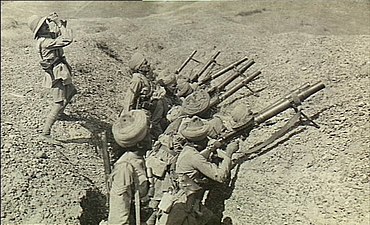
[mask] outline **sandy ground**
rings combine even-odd
[[[72,224],[93,225],[106,218],[105,190],[103,165],[98,147],[98,134],[107,129],[117,117],[127,85],[127,61],[135,51],[144,52],[158,71],[167,68],[174,71],[193,50],[198,50],[197,58],[204,62],[216,50],[222,51],[217,62],[225,65],[244,56],[252,57],[256,62],[250,71],[261,70],[261,78],[253,82],[250,87],[255,90],[263,89],[258,96],[250,95],[247,89],[240,90],[223,104],[221,110],[227,113],[238,104],[245,103],[257,112],[306,82],[314,83],[321,80],[327,87],[303,103],[302,110],[320,125],[319,129],[306,124],[298,126],[278,141],[268,146],[264,154],[251,158],[232,171],[233,186],[214,185],[215,189],[209,193],[207,203],[225,224],[244,224],[370,225],[369,96],[370,5],[368,1],[248,1],[239,2],[2,2],[1,9],[1,224]],[[42,71],[38,64],[39,60],[32,35],[27,25],[27,18],[34,14],[45,15],[55,10],[69,21],[68,25],[75,31],[75,41],[64,51],[74,71],[74,80],[80,92],[67,111],[75,120],[57,122],[52,131],[54,136],[63,142],[59,145],[50,145],[40,140],[37,135],[41,128],[51,100],[48,90],[41,89]],[[266,139],[293,116],[293,110],[288,110],[253,130],[242,146],[244,150]]]

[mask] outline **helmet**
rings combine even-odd
[[[207,91],[203,90],[199,90],[192,93],[185,98],[182,104],[183,110],[184,113],[191,116],[200,114],[206,110],[208,109],[210,102],[210,97]]]
[[[190,141],[200,141],[206,138],[207,138],[209,127],[207,123],[206,123],[198,117],[194,115],[194,117],[187,119],[184,120],[179,129],[180,134],[185,138]]]
[[[120,116],[118,120],[114,123],[112,127],[112,131],[114,138],[118,144],[122,147],[130,147],[135,145],[146,137],[149,129],[149,120],[147,115],[144,110],[130,110],[132,111],[125,112]]]
[[[138,70],[142,64],[146,61],[146,59],[142,54],[137,52],[138,53],[134,53],[131,58],[129,62],[128,63],[129,68],[132,70]]]
[[[38,32],[41,27],[45,21],[46,21],[47,17],[43,17],[36,15],[32,15],[28,20],[28,27],[30,28],[33,33],[34,37],[35,40],[37,36],[37,34]]]

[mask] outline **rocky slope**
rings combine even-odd
[[[1,217],[1,224],[97,224],[106,217],[105,193],[103,165],[98,146],[98,135],[109,128],[119,112],[127,83],[127,61],[135,51],[143,51],[159,71],[165,68],[174,71],[193,50],[198,50],[197,58],[204,61],[216,50],[222,51],[217,61],[223,65],[247,55],[257,63],[250,70],[262,70],[261,77],[250,86],[254,90],[263,89],[257,98],[243,88],[225,102],[221,110],[226,113],[237,104],[244,103],[257,112],[306,82],[322,81],[327,87],[304,102],[303,111],[320,125],[319,129],[307,125],[300,125],[266,149],[264,154],[251,158],[233,170],[234,183],[230,186],[215,185],[215,190],[211,191],[207,202],[226,224],[362,224],[369,224],[369,164],[369,30],[370,6],[367,1],[265,1],[259,2],[246,1],[242,2],[194,2],[190,3],[152,2],[2,2],[1,43]],[[52,133],[61,143],[56,145],[45,143],[38,138],[37,133],[41,128],[51,100],[47,90],[40,88],[42,73],[30,31],[26,24],[27,18],[33,14],[46,14],[54,10],[69,20],[69,26],[75,30],[75,41],[65,52],[74,70],[74,80],[79,89],[79,94],[67,110],[73,121],[57,121]],[[293,114],[293,110],[288,110],[254,130],[242,145],[245,150],[264,140],[281,127]]]

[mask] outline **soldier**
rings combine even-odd
[[[181,98],[185,98],[199,88],[197,83],[191,83],[187,77],[183,76],[179,76],[177,80],[177,90],[176,95]]]
[[[159,85],[156,81],[156,76],[153,71],[148,61],[143,55],[139,53],[134,53],[128,64],[132,74],[132,78],[130,82],[129,89],[125,97],[123,111],[128,111],[132,109],[145,109],[150,112],[151,128],[150,132],[152,135],[155,141],[162,132],[163,134],[163,129],[160,122],[163,122],[162,118],[165,118],[166,108],[168,107],[163,100],[166,94],[165,88]]]
[[[170,73],[170,70],[165,69],[159,73],[157,80],[159,85],[165,89],[165,93],[163,97],[156,99],[153,101],[156,106],[152,115],[152,123],[156,124],[160,124],[160,129],[158,129],[157,137],[167,128],[170,122],[166,117],[169,111],[173,107],[181,104],[180,99],[175,95],[176,87],[176,78],[174,74]]]
[[[54,103],[46,119],[42,132],[42,136],[50,138],[51,128],[57,119],[65,117],[64,110],[67,105],[71,100],[73,96],[78,92],[72,82],[71,71],[71,67],[67,62],[64,53],[63,48],[71,44],[73,40],[72,31],[66,28],[67,24],[67,20],[61,20],[55,12],[46,17],[42,17],[35,15],[30,17],[29,20],[28,25],[32,32],[34,37],[37,41],[37,50],[41,59],[40,64],[46,73],[43,80],[42,87],[51,88]]]
[[[231,156],[238,148],[237,142],[232,143],[227,146],[225,151],[218,151],[218,156],[223,159],[219,166],[209,161],[208,162],[209,152],[215,150],[221,145],[216,141],[212,141],[207,150],[200,152],[204,147],[207,140],[207,136],[209,129],[208,125],[198,117],[193,117],[180,127],[180,132],[187,142],[180,153],[177,159],[175,172],[178,177],[178,190],[164,194],[164,195],[158,207],[160,211],[157,225],[171,224],[188,225],[198,225],[207,224],[212,219],[212,212],[199,202],[203,196],[203,192],[199,181],[204,177],[220,182],[225,182],[229,175],[231,167]]]
[[[109,208],[108,224],[121,225],[125,225],[134,224],[135,219],[131,212],[133,211],[133,201],[135,196],[135,204],[140,204],[140,199],[147,194],[149,185],[146,171],[145,162],[143,156],[150,146],[151,142],[149,136],[149,122],[147,114],[144,110],[132,110],[128,112],[124,112],[113,126],[112,131],[114,138],[119,145],[124,148],[125,152],[115,163],[112,172],[110,176],[111,182]],[[135,211],[136,215],[140,215],[140,212]],[[141,205],[136,205],[137,210]]]

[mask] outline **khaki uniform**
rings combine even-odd
[[[51,88],[52,93],[54,102],[58,102],[70,99],[75,93],[76,89],[72,82],[71,72],[71,68],[65,59],[63,47],[65,47],[72,43],[73,39],[71,30],[63,27],[61,29],[61,35],[56,38],[48,38],[44,37],[38,38],[37,43],[37,49],[39,53],[41,60],[40,64],[46,72],[43,78],[42,86],[47,88]]]
[[[180,154],[177,161],[176,168],[176,173],[180,175],[187,175],[190,179],[194,180],[198,180],[204,176],[221,183],[226,181],[231,168],[231,163],[232,163],[230,158],[225,158],[219,166],[215,164],[208,161],[205,157],[201,155],[199,151],[193,147],[189,146],[185,146],[183,150]]]
[[[199,180],[204,176],[219,182],[223,182],[227,179],[231,166],[231,158],[225,158],[219,166],[208,161],[205,157],[201,155],[199,151],[192,146],[186,145],[181,152],[178,157],[175,170],[178,177],[180,191],[172,195],[172,206],[168,213],[163,212],[156,225],[169,225],[173,224],[186,225],[202,225],[207,223],[212,217],[213,213],[203,205],[201,205],[199,199],[201,199],[203,192],[200,186],[193,182]]]
[[[63,112],[65,108],[77,91],[72,82],[71,69],[65,58],[63,48],[69,45],[73,42],[72,31],[66,28],[66,23],[60,25],[57,33],[49,32],[58,26],[52,22],[47,23],[48,17],[40,17],[35,15],[30,17],[28,24],[34,35],[34,38],[37,39],[37,50],[41,59],[40,64],[44,71],[46,72],[43,79],[42,86],[47,88],[51,88],[54,104],[53,104],[47,117],[43,128],[42,135],[49,136],[51,132],[51,128],[57,119]],[[52,17],[57,16],[55,12]]]
[[[155,139],[157,139],[159,135],[163,133],[163,131],[167,125],[166,119],[166,115],[169,109],[171,103],[168,98],[165,97],[166,93],[165,89],[157,85],[142,74],[138,73],[134,73],[127,93],[124,102],[124,111],[128,111],[132,109],[145,109],[150,112],[151,130],[150,132]]]
[[[134,219],[131,214],[132,207],[135,190],[139,189],[140,196],[142,197],[146,195],[148,190],[148,183],[145,166],[144,160],[142,157],[138,156],[132,152],[125,152],[115,164],[112,172],[111,177],[112,186],[110,190],[109,213],[108,220],[108,224],[121,225],[126,225],[133,224]]]

